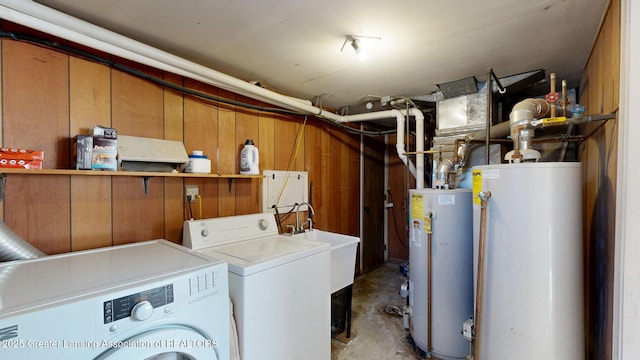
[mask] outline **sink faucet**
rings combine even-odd
[[[309,224],[309,228],[311,229],[313,225],[312,226],[312,221],[311,219],[315,212],[312,206],[308,202],[304,202],[302,203],[296,204],[296,223],[295,232],[298,233],[304,232],[304,228],[300,226],[299,221],[299,210],[301,206],[306,205],[307,205],[310,212],[310,215],[308,219]]]

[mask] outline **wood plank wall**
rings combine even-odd
[[[618,138],[618,124],[616,120],[611,120],[605,123],[595,123],[580,127],[583,135],[592,134],[580,147],[583,176],[583,205],[584,227],[586,324],[587,359],[611,359],[613,317],[613,301],[615,220],[616,177]],[[604,19],[584,72],[580,88],[579,102],[587,107],[587,114],[609,114],[618,110],[620,67],[620,0],[612,0]]]
[[[386,196],[386,202],[393,202],[393,207],[386,210],[387,214],[387,225],[388,261],[396,263],[404,263],[408,261],[409,254],[407,234],[408,232],[408,189],[415,189],[415,178],[409,173],[407,167],[398,156],[396,146],[397,141],[396,135],[390,135],[387,142],[388,164],[388,184]],[[411,149],[414,144],[410,143]],[[415,161],[415,157],[410,160]],[[427,165],[429,161],[427,156]]]
[[[304,117],[257,111],[185,95],[107,66],[25,42],[3,39],[0,46],[2,145],[45,151],[44,168],[71,169],[72,140],[76,134],[85,134],[96,125],[112,126],[121,134],[183,141],[187,152],[201,150],[212,159],[212,172],[227,174],[239,173],[238,157],[245,140],[253,139],[260,151],[260,169],[307,171],[313,187],[312,202],[316,212],[316,226],[321,229],[359,236],[360,139],[318,119],[309,118],[303,128]],[[188,208],[183,200],[184,184],[198,184],[202,198],[202,213],[197,205],[193,209],[196,219],[261,212],[261,185],[260,179],[244,179],[150,178],[148,195],[144,195],[141,177],[130,177],[47,175],[8,175],[2,209],[4,222],[19,236],[46,253],[53,254],[161,238],[181,243],[183,221],[189,218]],[[236,94],[169,73],[119,59],[112,59],[156,77],[209,94],[252,104],[269,106]],[[2,20],[1,30],[34,34],[66,44],[66,42]],[[299,133],[300,144],[294,160],[295,140]],[[92,53],[109,58],[108,54]],[[285,222],[295,222],[292,217]]]

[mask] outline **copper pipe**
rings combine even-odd
[[[476,297],[474,323],[473,354],[473,360],[480,360],[480,352],[482,317],[483,311],[484,279],[485,261],[484,257],[486,249],[486,233],[487,211],[488,201],[491,196],[490,191],[483,191],[478,193],[481,203],[480,226],[478,253],[477,274]]]
[[[427,297],[427,315],[428,319],[427,326],[427,354],[429,358],[432,350],[432,301],[431,303],[432,295],[432,237],[433,229],[432,214],[430,211],[428,215],[429,226],[427,230],[427,287],[428,296]]]
[[[522,125],[517,125],[512,128],[512,134],[511,134],[513,142],[513,152],[514,150],[512,157],[514,159],[522,159],[523,157],[520,151],[521,147],[521,142],[520,131],[526,126]]]
[[[550,76],[550,93],[555,93],[556,85],[556,75],[555,73],[551,73]],[[556,111],[555,106],[551,106],[550,115],[551,118],[556,117]]]
[[[562,97],[561,102],[562,112],[562,116],[567,117],[567,107],[568,103],[567,94],[567,82],[566,80],[562,80]]]
[[[492,116],[492,79],[493,69],[489,67],[487,74],[486,91],[487,89],[487,108],[486,110],[487,114],[485,128],[486,139],[485,142],[485,163],[487,166],[490,162],[490,144]]]

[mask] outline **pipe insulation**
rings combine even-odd
[[[0,221],[0,261],[4,261],[23,260],[36,258],[46,256],[46,254],[40,251],[25,241],[12,231],[4,222]]]
[[[419,109],[415,108],[410,108],[412,109],[402,111],[403,115],[407,116],[412,115],[415,117],[416,131],[416,170],[414,176],[416,180],[416,189],[424,189],[424,166],[425,162],[424,157],[424,143],[425,139],[424,132],[424,114]]]
[[[16,0],[0,0],[0,7],[3,19],[10,21],[105,52],[162,70],[203,82],[233,92],[288,109],[321,116],[324,111],[311,105],[309,101],[280,94],[219,72],[110,31],[32,1]]]
[[[32,1],[16,0],[0,0],[0,7],[2,18],[85,46],[152,67],[192,79],[283,108],[308,114],[338,122],[351,122],[390,118],[396,117],[399,130],[397,136],[399,142],[396,147],[400,158],[408,166],[418,185],[422,189],[424,181],[424,154],[416,156],[417,169],[406,157],[404,143],[404,125],[400,126],[407,114],[416,116],[416,150],[421,153],[424,149],[424,116],[419,109],[410,109],[406,111],[392,110],[350,115],[339,115],[311,105],[309,101],[280,94],[219,72],[97,26]]]

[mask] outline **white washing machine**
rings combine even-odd
[[[4,359],[149,359],[206,359],[229,360],[229,301],[226,263],[163,240],[145,242],[44,257],[32,260],[16,261],[0,264],[0,356]]]
[[[238,333],[241,360],[329,360],[331,356],[330,299],[330,244],[278,235],[274,214],[264,213],[190,221],[185,221],[183,239],[184,245],[214,257],[227,261],[229,268],[229,291],[233,304]]]

